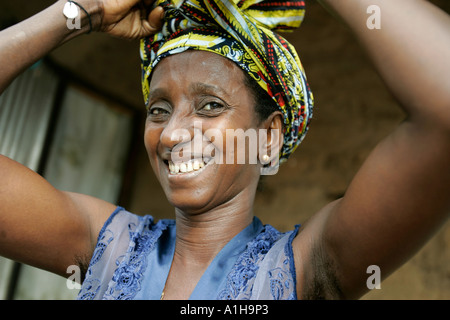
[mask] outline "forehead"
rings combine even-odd
[[[235,87],[243,87],[245,78],[243,71],[232,61],[215,53],[211,52],[194,50],[189,50],[184,52],[172,55],[161,60],[157,65],[153,71],[150,86],[150,90],[165,83],[176,81],[180,84],[186,84],[192,82],[208,84],[224,87],[222,89],[229,89]]]

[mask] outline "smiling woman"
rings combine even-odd
[[[238,196],[253,199],[256,189],[248,185],[251,180],[255,185],[259,177],[260,167],[256,165],[223,165],[217,161],[209,161],[210,152],[206,149],[214,149],[214,158],[226,159],[226,153],[237,154],[246,150],[228,150],[225,138],[229,129],[257,129],[260,124],[255,109],[253,96],[244,84],[243,72],[232,62],[214,53],[198,51],[187,51],[165,58],[155,69],[150,86],[149,115],[147,119],[144,140],[152,166],[169,200],[175,207],[183,210],[208,211]],[[167,161],[174,161],[173,149],[182,150],[185,162],[175,163],[183,174],[171,174]],[[215,137],[202,135],[200,146],[192,146],[196,121],[204,132],[215,130]],[[186,170],[191,161],[195,162],[205,163],[201,170],[193,171]],[[186,135],[181,140],[173,138],[180,129],[185,129]],[[154,115],[152,111],[165,105],[164,113]],[[212,110],[205,110],[205,106],[210,106],[213,101],[220,107]],[[273,120],[274,125],[281,126],[281,115]],[[152,95],[153,89],[165,95],[158,94],[157,98]],[[239,194],[244,190],[249,195]],[[246,213],[238,215],[244,217]],[[252,220],[247,216],[247,221]]]
[[[449,216],[450,104],[448,74],[450,70],[450,20],[448,15],[425,1],[396,0],[327,0],[321,1],[345,21],[366,49],[385,82],[408,114],[408,118],[389,136],[376,147],[353,180],[344,196],[321,209],[302,228],[292,225],[292,231],[283,233],[255,218],[253,209],[256,189],[264,168],[286,161],[305,136],[312,116],[313,98],[295,48],[275,32],[299,27],[304,15],[304,2],[297,0],[192,0],[152,1],[78,0],[87,12],[81,13],[83,25],[80,30],[67,30],[61,15],[65,2],[61,0],[42,13],[0,33],[1,89],[28,65],[63,42],[92,29],[132,38],[141,38],[142,86],[147,108],[144,140],[151,166],[175,212],[175,219],[155,221],[151,215],[139,216],[115,205],[90,197],[56,190],[39,176],[8,158],[0,156],[0,173],[3,182],[0,186],[0,234],[8,234],[0,241],[0,254],[64,275],[69,264],[89,265],[78,298],[84,299],[237,299],[358,298],[367,291],[368,266],[377,266],[385,276],[397,268],[416,251]],[[366,28],[366,8],[375,3],[383,13],[383,27],[375,32]],[[256,150],[258,161],[252,161],[251,150]],[[418,36],[424,45],[416,47]],[[23,53],[25,45],[34,49]],[[415,78],[411,79],[410,72],[414,67]]]

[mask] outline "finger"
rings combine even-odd
[[[148,14],[153,10],[157,0],[139,0],[139,2],[137,6],[139,9],[141,13],[141,19],[146,19],[148,18]]]
[[[144,3],[146,7],[148,7],[156,1],[157,0],[143,0],[143,4]]]
[[[148,21],[150,26],[156,31],[161,29],[163,24],[164,11],[162,7],[158,6],[149,13],[147,21]]]
[[[153,34],[155,34],[161,30],[163,24],[164,10],[160,7],[153,9],[152,11],[149,15],[147,20],[141,20],[143,33],[139,36],[149,36]]]

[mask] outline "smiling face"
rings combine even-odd
[[[210,210],[227,203],[239,196],[247,197],[252,202],[259,178],[261,164],[248,164],[248,151],[238,150],[244,146],[237,144],[235,138],[226,144],[227,129],[237,131],[241,129],[245,132],[261,128],[264,124],[255,112],[253,95],[244,84],[244,73],[232,62],[216,54],[202,51],[188,51],[162,59],[154,71],[150,85],[150,94],[144,139],[146,147],[152,167],[163,188],[168,199],[174,206],[186,212],[196,213]],[[231,164],[218,163],[217,159],[224,159],[228,156],[234,157],[240,152],[245,152],[247,161],[238,165],[236,160]]]

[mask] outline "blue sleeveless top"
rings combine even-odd
[[[126,299],[160,299],[171,265],[175,249],[176,224],[174,220],[160,220],[155,224],[151,216],[138,216],[118,207],[108,219],[100,232],[97,244],[78,297],[82,300],[99,299],[117,300]],[[226,244],[209,265],[190,296],[193,300],[227,299],[297,300],[295,270],[292,246],[292,241],[298,231],[298,225],[292,232],[282,233],[269,225],[262,225],[261,221],[255,217],[252,223]]]

